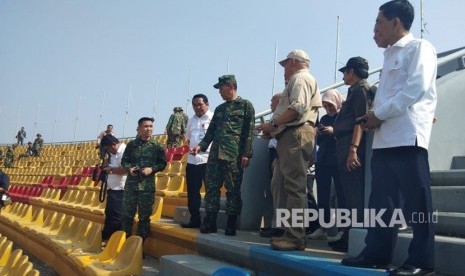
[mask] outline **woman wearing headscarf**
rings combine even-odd
[[[331,185],[334,180],[336,191],[338,208],[343,208],[344,204],[344,199],[337,166],[336,141],[333,132],[333,125],[344,100],[340,93],[334,89],[330,89],[322,97],[322,103],[325,110],[326,114],[321,117],[317,129],[317,144],[318,148],[315,169],[315,173],[317,188],[318,208],[324,210],[324,221],[329,224],[331,217],[330,210]],[[328,239],[326,232],[327,228],[322,225],[308,237],[314,239],[324,240]],[[334,240],[339,238],[337,237],[331,239]]]

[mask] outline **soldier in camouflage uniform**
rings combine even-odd
[[[10,146],[8,146],[6,151],[4,164],[5,168],[9,168],[13,167],[14,159],[14,148]]]
[[[182,107],[178,107],[178,109],[182,115],[184,119],[186,127],[187,127],[187,125],[189,118],[187,114],[183,112],[183,111]]]
[[[128,174],[124,188],[123,205],[122,230],[126,232],[128,236],[131,235],[134,221],[134,218],[137,208],[139,220],[137,234],[145,240],[149,234],[150,228],[150,218],[155,197],[155,173],[163,170],[166,166],[165,151],[162,145],[152,138],[153,124],[153,118],[144,117],[139,119],[137,128],[138,136],[135,140],[129,142],[124,152],[121,162],[121,166],[127,170]]]
[[[220,205],[220,191],[221,187],[225,182],[227,202],[227,210],[228,217],[224,235],[236,235],[236,225],[237,215],[240,215],[242,206],[241,191],[241,186],[243,174],[243,169],[249,166],[249,160],[252,156],[252,144],[255,112],[252,104],[247,100],[243,99],[237,95],[237,83],[234,75],[225,75],[219,78],[219,82],[213,86],[219,90],[222,97],[226,102],[220,105],[216,108],[211,122],[205,136],[198,146],[192,149],[192,154],[196,154],[200,151],[205,151],[212,142],[206,169],[206,182],[205,209],[207,214],[200,228],[200,232],[205,233],[213,233],[217,232],[216,220]]]
[[[167,141],[167,147],[170,148],[174,147],[178,147],[182,145],[182,141],[185,135],[186,127],[186,121],[183,115],[182,108],[176,106],[173,110],[173,113],[170,117],[166,127]]]
[[[39,157],[40,156],[44,141],[41,137],[41,135],[39,132],[36,136],[38,137],[35,139],[33,144],[32,147],[33,156]]]
[[[26,137],[26,130],[25,132],[24,127],[21,127],[21,128],[18,132],[16,136],[17,141],[17,145],[23,145],[24,140]]]
[[[28,142],[28,146],[25,152],[19,155],[18,159],[20,158],[33,156],[32,146],[32,142]]]

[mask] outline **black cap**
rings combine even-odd
[[[362,69],[366,71],[368,71],[369,70],[368,61],[365,59],[361,57],[351,57],[347,62],[346,66],[343,67],[338,70],[341,72],[345,72],[347,68],[348,69]]]

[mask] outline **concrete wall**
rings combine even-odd
[[[438,100],[436,112],[436,116],[438,120],[433,126],[429,151],[430,166],[432,170],[445,170],[450,169],[453,156],[465,156],[465,70],[453,72],[437,80],[438,96]]]

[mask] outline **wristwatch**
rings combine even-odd
[[[272,127],[276,127],[275,128],[279,126],[276,124],[274,117],[271,121],[271,123]]]

